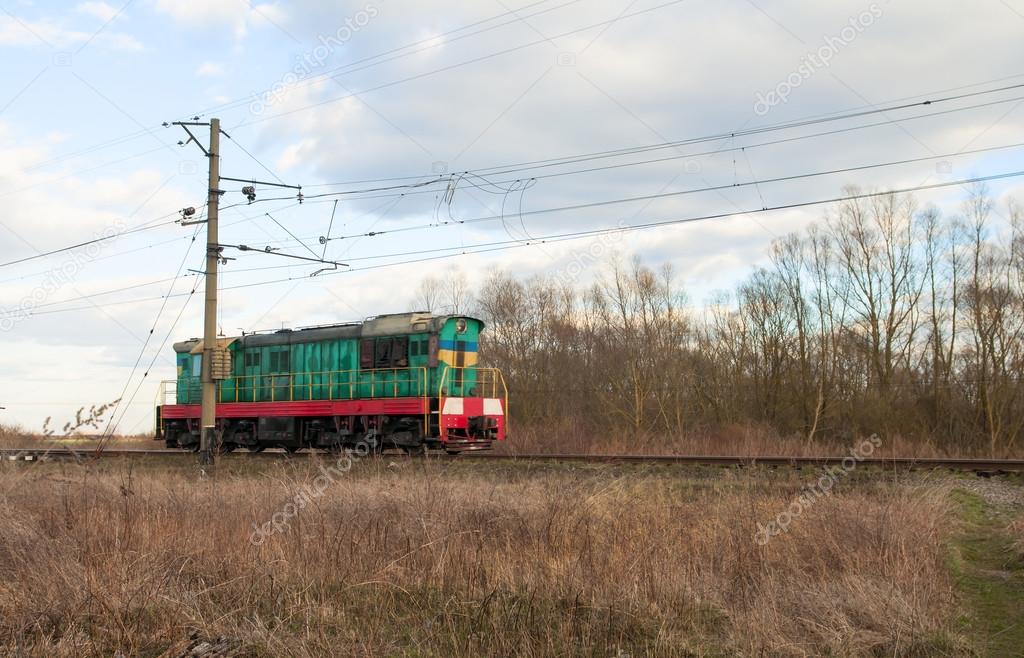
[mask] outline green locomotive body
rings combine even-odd
[[[407,449],[442,448],[450,451],[485,448],[505,436],[507,396],[500,370],[478,367],[478,345],[483,322],[467,316],[434,316],[422,312],[373,317],[365,322],[250,334],[218,340],[218,352],[230,355],[230,366],[218,384],[217,427],[224,450],[242,447],[257,451],[267,447],[332,449],[359,444]],[[174,344],[178,372],[172,403],[158,407],[158,433],[169,447],[198,448],[200,430],[198,423],[204,347],[200,339]]]

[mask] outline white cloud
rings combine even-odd
[[[286,147],[282,155],[276,164],[278,168],[285,171],[289,170],[300,164],[311,156],[317,148],[318,140],[312,138],[299,141]]]
[[[277,3],[269,3],[241,2],[237,0],[207,0],[203,2],[183,2],[179,0],[156,0],[156,9],[178,22],[188,26],[209,29],[220,29],[227,26],[233,30],[235,38],[240,39],[246,35],[250,26],[254,27],[281,26],[287,21],[287,14]]]
[[[208,61],[202,63],[196,70],[195,75],[203,77],[209,77],[222,75],[224,72],[224,68],[221,64],[214,62]]]
[[[0,15],[0,45],[15,46],[50,46],[60,49],[68,49],[88,42],[97,47],[105,47],[112,50],[123,51],[135,51],[143,49],[142,43],[134,36],[124,33],[105,30],[99,33],[69,28],[47,19],[33,21],[15,18],[8,15]]]
[[[77,5],[75,9],[77,12],[93,16],[104,22],[109,21],[118,15],[118,10],[105,2],[99,1],[87,1]]]

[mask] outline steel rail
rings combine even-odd
[[[870,457],[859,459],[849,455],[823,456],[796,456],[774,455],[747,456],[733,455],[719,456],[697,455],[563,454],[552,453],[505,454],[470,452],[452,457],[442,456],[447,460],[490,462],[508,461],[567,462],[607,464],[626,464],[631,463],[731,467],[786,467],[799,469],[805,467],[846,467],[861,466],[897,470],[916,470],[939,469],[984,473],[1024,473],[1024,459],[949,458],[917,457]],[[192,451],[173,449],[125,449],[53,447],[49,448],[0,448],[0,459],[7,461],[85,460],[105,457],[155,457],[194,455]],[[241,451],[222,455],[229,458],[268,457],[282,457],[299,458],[306,455],[321,455],[329,459],[331,453],[307,452],[292,454],[281,451],[254,453]]]
[[[492,460],[551,461],[596,463],[642,463],[681,464],[707,466],[723,466],[814,467],[847,466],[851,465],[903,469],[946,469],[968,471],[1024,472],[1024,459],[945,458],[901,457],[870,457],[859,459],[849,455],[829,456],[795,456],[773,455],[745,456],[733,455],[717,456],[695,455],[639,455],[617,454],[610,455],[590,454],[516,454],[468,453],[466,459],[487,461]]]
[[[96,457],[170,455],[195,454],[184,450],[162,449],[111,449],[91,447],[80,448],[64,447],[14,448],[0,448],[0,461],[44,461],[50,459],[87,459]]]

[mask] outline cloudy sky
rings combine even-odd
[[[421,277],[461,270],[474,282],[496,267],[521,275],[572,273],[585,283],[613,255],[673,263],[694,304],[732,286],[763,260],[770,240],[821,219],[825,206],[751,214],[744,211],[836,197],[847,184],[872,189],[915,187],[1024,169],[1016,143],[1024,141],[1024,87],[997,90],[1024,83],[1024,0],[829,2],[782,0],[494,0],[418,2],[400,0],[263,2],[256,0],[39,2],[7,0],[0,5],[0,199],[0,407],[0,420],[37,428],[51,414],[61,425],[80,406],[111,401],[126,387],[136,397],[119,425],[126,433],[148,430],[157,383],[174,375],[171,342],[201,334],[201,295],[189,296],[203,267],[195,229],[174,224],[182,207],[205,205],[206,159],[180,128],[160,124],[196,116],[223,120],[222,175],[302,185],[306,200],[299,206],[293,190],[257,184],[257,203],[248,205],[237,182],[224,182],[221,241],[343,261],[351,267],[310,278],[318,266],[263,254],[226,251],[220,321],[223,332],[306,326],[406,310]],[[727,213],[730,217],[537,245],[538,237]],[[916,192],[918,202],[954,211],[965,191],[955,186]],[[1020,178],[990,183],[998,198],[1024,198]],[[915,162],[777,182],[770,179],[904,161]],[[90,247],[45,253],[111,235]],[[932,105],[885,109],[955,96]]]

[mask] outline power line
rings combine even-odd
[[[23,169],[24,172],[29,172],[44,168],[52,164],[56,164],[65,160],[71,159],[97,151],[131,141],[138,138],[150,135],[150,131],[160,126],[153,126],[150,128],[141,130],[119,137],[110,139],[79,150],[64,154],[30,166]]]
[[[138,227],[109,235],[103,236],[90,240],[40,253],[32,256],[25,257],[0,264],[0,268],[18,264],[35,260],[60,253],[103,242],[129,235],[174,224],[177,222],[165,222],[158,224],[153,223],[179,213],[176,211],[154,219]]]
[[[19,188],[0,192],[0,198],[16,194],[40,187],[45,186],[83,174],[92,172],[110,166],[121,163],[154,153],[163,150],[164,146],[158,147],[137,153],[98,165],[77,170],[69,173]]]
[[[90,260],[90,263],[128,255],[142,251],[184,240],[191,240],[188,235],[180,235],[173,238],[147,244],[136,248],[104,255]],[[27,279],[39,276],[44,276],[53,272],[52,268],[31,274],[0,280],[1,283]],[[244,216],[239,220],[222,224],[225,228],[252,221],[256,216]],[[276,208],[274,212],[290,209],[301,204],[296,202]],[[225,210],[250,205],[246,203],[241,203],[222,207],[221,210]]]
[[[522,217],[579,210],[618,204],[661,199],[706,192],[806,179],[837,174],[910,164],[927,161],[1023,147],[1024,142],[1012,144],[930,156],[856,166],[763,179],[670,192],[599,201],[573,205],[519,212],[518,215]],[[440,223],[423,224],[367,233],[338,236],[332,240],[341,240],[362,237],[374,237],[391,233],[405,232],[452,225],[461,225],[503,220],[506,215],[492,215]]]
[[[726,132],[626,148],[469,169],[450,174],[454,176],[471,173],[497,175],[561,166],[595,160],[625,156],[715,141],[728,140],[740,137],[850,119],[875,114],[893,112],[918,107],[924,107],[966,98],[1024,88],[1024,84],[1020,84],[993,89],[921,101],[915,103],[889,106],[810,119],[803,119],[732,132]],[[739,149],[778,144],[863,129],[895,124],[899,121],[917,120],[1017,101],[1024,99],[1019,96],[974,105],[918,115],[896,120],[890,119],[879,122],[740,147],[732,147],[685,155],[678,157],[695,157],[734,151]],[[424,176],[405,176],[380,180],[387,181],[422,179]],[[341,182],[311,185],[306,187],[343,186],[352,183]],[[308,200],[324,195],[307,195]],[[393,185],[393,188],[377,188],[384,190],[402,187]],[[359,193],[358,190],[345,193]],[[614,166],[633,166],[627,164]],[[545,176],[533,176],[540,179]]]
[[[199,284],[198,278],[187,298],[179,310],[178,314],[166,333],[159,348],[155,352],[136,388],[123,408],[122,414],[117,423],[112,426],[116,428],[128,412],[143,384],[151,371],[181,319],[185,311],[192,300]]]
[[[475,250],[467,248],[459,253],[356,268],[337,273],[347,273],[371,270],[481,253],[567,241],[607,234],[622,233],[661,227],[748,215],[832,204],[891,195],[907,194],[912,192],[975,184],[1024,176],[1023,170],[985,176],[876,192],[861,193],[810,201],[789,203],[766,207],[651,222],[628,226],[585,230],[542,236],[529,240],[514,240],[473,246],[498,247]],[[225,290],[245,288],[294,281],[295,277],[284,279],[225,287]],[[422,251],[413,253],[430,253]]]
[[[430,50],[464,39],[507,26],[517,24],[532,18],[577,4],[583,0],[572,0],[521,17],[517,12],[542,4],[549,0],[543,0],[505,13],[427,38],[359,59],[312,76],[294,84],[293,89],[300,89],[325,80],[348,75]],[[213,112],[220,112],[251,104],[251,98],[233,100],[204,110],[199,114],[207,114]],[[514,13],[515,18],[506,22],[452,38],[448,37],[481,24],[495,20]],[[421,45],[425,47],[390,57],[386,57]],[[364,66],[358,65],[370,62]]]
[[[75,297],[48,302],[40,304],[34,305],[33,309],[45,308],[100,297],[127,291],[145,288],[169,282],[175,282],[180,277],[176,276],[172,277],[144,283],[130,285],[98,292],[81,295]]]
[[[520,212],[521,216],[528,216],[596,207],[612,204],[633,202],[661,198],[761,184],[766,184],[868,169],[900,165],[951,157],[955,157],[1011,148],[1018,148],[1024,144],[1007,145],[946,154],[845,168],[751,181],[729,185],[711,186],[689,190],[590,203],[564,207]],[[405,232],[452,224],[465,224],[500,220],[504,215],[474,218],[439,224],[433,223],[367,233],[332,237],[331,240],[341,240],[359,237],[373,237],[389,233]],[[113,236],[105,236],[88,241],[1,264],[0,268],[75,249],[104,240],[175,223],[174,221],[150,227],[145,225]],[[751,148],[770,145],[799,138],[788,138],[741,148]],[[394,186],[390,189],[422,187],[438,181],[429,181],[407,186]],[[310,195],[308,199],[334,196],[342,193],[324,193],[317,195]],[[291,197],[273,197],[260,201],[291,200]],[[170,216],[177,213],[170,213],[161,217],[150,220],[148,224]],[[298,244],[305,244],[289,231],[285,229]],[[226,206],[225,210],[230,208],[249,204],[242,203]],[[701,154],[691,154],[683,157],[695,157]],[[717,152],[735,149],[731,148],[711,152]],[[615,166],[632,166],[629,163]],[[298,204],[289,204],[288,208]]]
[[[157,313],[151,328],[147,333],[138,357],[131,370],[123,388],[108,419],[103,435],[107,433],[129,386],[145,353],[173,290],[175,284],[180,277],[188,257],[194,245],[199,232],[199,227],[197,226],[190,241],[171,285],[163,303]],[[143,376],[143,380],[148,375],[148,371]]]
[[[236,128],[274,120],[317,107],[360,95],[428,77],[452,70],[498,57],[541,44],[548,43],[550,39],[556,39],[570,36],[658,10],[684,2],[686,0],[672,0],[655,6],[629,13],[621,14],[616,18],[595,23],[546,38],[506,49],[465,61],[375,86],[342,96],[333,98],[264,117],[257,118],[237,125]]]
[[[723,138],[725,134],[720,134],[638,147],[573,156],[482,168],[465,173],[492,171],[497,174],[514,172],[518,170],[510,168],[524,165],[557,166],[594,159],[644,152],[657,149],[673,148],[687,144],[691,144]],[[912,107],[923,106],[980,95],[1024,87],[1024,84],[1019,84],[942,98],[922,101],[916,103],[874,109],[864,112],[847,113],[823,119],[813,119],[772,125],[750,130],[761,132],[781,130],[823,122],[840,120],[872,113],[891,111]],[[0,264],[0,268],[18,264],[86,246],[118,237],[174,223],[170,222],[154,226],[146,225],[177,213],[169,213],[134,229],[110,236],[105,236],[73,245]],[[889,124],[891,120],[867,125],[790,138],[741,147],[735,147],[681,156],[679,157],[693,157],[743,148],[751,148],[770,145],[842,132]],[[449,179],[439,178],[439,179],[410,184],[381,187],[332,193],[324,193],[307,197],[310,200],[341,195],[357,194],[380,191],[403,189],[407,190],[430,186]],[[543,178],[643,164],[670,159],[669,158],[637,163],[622,163],[617,165],[537,176],[532,178]],[[911,117],[905,120],[920,118],[1013,101],[1019,99],[1005,99],[966,108],[954,108],[940,112]],[[292,200],[292,197],[271,197],[260,201]],[[749,130],[729,134],[738,135],[753,134]],[[224,210],[244,204],[240,203],[223,207]],[[397,229],[390,231],[411,230],[418,227],[410,227],[405,229]],[[532,211],[524,214],[536,214],[545,211]],[[378,198],[375,196],[364,196],[359,198]],[[933,156],[927,159],[951,156]],[[423,228],[434,226],[433,224],[421,227]],[[334,239],[343,239],[347,236],[342,236]],[[725,188],[706,188],[708,190]],[[520,181],[503,181],[503,183]],[[760,182],[774,182],[769,180]],[[835,173],[845,170],[837,170]],[[578,207],[589,207],[582,205]]]
[[[348,66],[354,66],[410,48],[428,43],[501,18],[545,3],[550,0],[541,0],[515,9],[509,10],[488,18],[479,20],[436,36],[420,40],[351,62],[349,64],[326,71],[316,77],[337,73]],[[24,169],[27,172],[31,171],[107,148],[149,135],[160,125],[155,125],[132,133],[100,142],[84,148],[57,156]],[[248,104],[251,99],[245,98],[209,107],[198,112],[189,114],[189,117],[205,115],[223,109],[231,109]],[[513,21],[489,28],[494,29],[518,22],[522,16]],[[579,0],[572,1],[545,11],[552,11],[574,3]],[[525,16],[530,18],[540,13]],[[423,51],[417,51],[409,55]]]
[[[241,144],[225,133],[225,136],[250,158],[258,164],[268,173],[278,181],[279,183],[284,184],[284,182],[281,178],[254,155],[250,152]]]
[[[480,168],[462,173],[491,172],[495,175],[544,167],[559,166],[586,161],[639,153],[660,149],[675,148],[685,145],[798,127],[853,118],[870,114],[924,106],[1024,87],[1024,83],[998,88],[921,101],[915,103],[891,106],[815,119],[809,119],[777,124],[731,133],[725,133],[637,147],[555,158]],[[159,226],[149,227],[145,225],[115,235],[107,236],[0,264],[0,268],[18,264],[86,246]],[[439,178],[434,180],[408,184],[306,196],[309,200],[334,196],[366,193],[389,190],[422,188],[450,179]],[[749,148],[820,136],[894,123],[890,120],[885,122],[775,141],[744,147]],[[543,178],[649,163],[654,161],[639,163],[629,163],[575,172],[563,172],[532,178]],[[1001,100],[966,108],[954,108],[943,112],[947,113],[1013,101],[1018,99]],[[693,157],[732,150],[738,147],[726,149],[679,157]],[[292,197],[272,197],[258,201],[290,200]],[[914,117],[909,117],[905,120],[934,116],[941,113],[930,113]],[[243,204],[225,205],[224,210]],[[170,213],[153,221],[171,216],[177,213]],[[257,163],[266,168],[259,160],[249,154]],[[323,185],[343,185],[339,183]],[[373,196],[359,198],[379,198]],[[239,144],[243,151],[248,152]],[[268,169],[272,175],[277,176]]]
[[[1024,73],[962,85],[924,92],[917,94],[882,101],[876,104],[863,105],[853,108],[806,116],[801,118],[804,120],[846,113],[866,107],[876,107],[880,105],[887,105],[912,99],[926,97],[1005,81],[1024,77]],[[359,185],[371,183],[393,182],[407,180],[417,180],[428,176],[424,175],[412,175],[353,180],[342,182],[307,185],[307,188],[330,186]],[[904,121],[987,106],[988,104],[964,107],[937,113],[927,114],[898,120]],[[869,124],[864,127],[872,127],[876,125],[887,125],[896,123],[895,119],[875,124]]]
[[[875,192],[867,192],[758,208],[655,221],[635,225],[589,229],[541,236],[528,240],[514,240],[459,247],[460,252],[341,270],[323,275],[345,274],[446,259],[461,256],[488,253],[568,241],[608,234],[623,233],[705,221],[797,209],[900,194],[1023,177],[1024,170],[970,178]],[[308,279],[304,276],[277,279],[222,287],[225,291],[273,285]],[[159,297],[108,303],[104,306],[135,304],[163,299]],[[43,312],[36,315],[87,310],[95,307],[79,307]],[[400,254],[390,254],[379,258],[395,257]],[[182,296],[184,293],[169,296]],[[430,253],[422,251],[414,253]]]
[[[23,170],[28,172],[107,148],[150,135],[151,131],[161,126],[155,125],[148,128],[104,141],[79,150],[64,154],[36,164]],[[943,93],[1021,78],[1024,74],[1016,74],[972,83],[966,84],[899,98],[884,102],[894,102],[939,93]],[[439,35],[441,37],[453,33],[529,8],[547,1],[542,1],[500,14]],[[218,109],[242,106],[250,100],[239,100],[201,110],[196,114],[203,115]],[[347,184],[357,184],[395,180],[406,180],[410,178],[422,178],[418,177],[400,177],[351,181]],[[433,40],[432,37],[381,53],[381,56]],[[358,64],[374,57],[354,61],[350,64]],[[544,42],[535,42],[528,45],[536,45]]]

